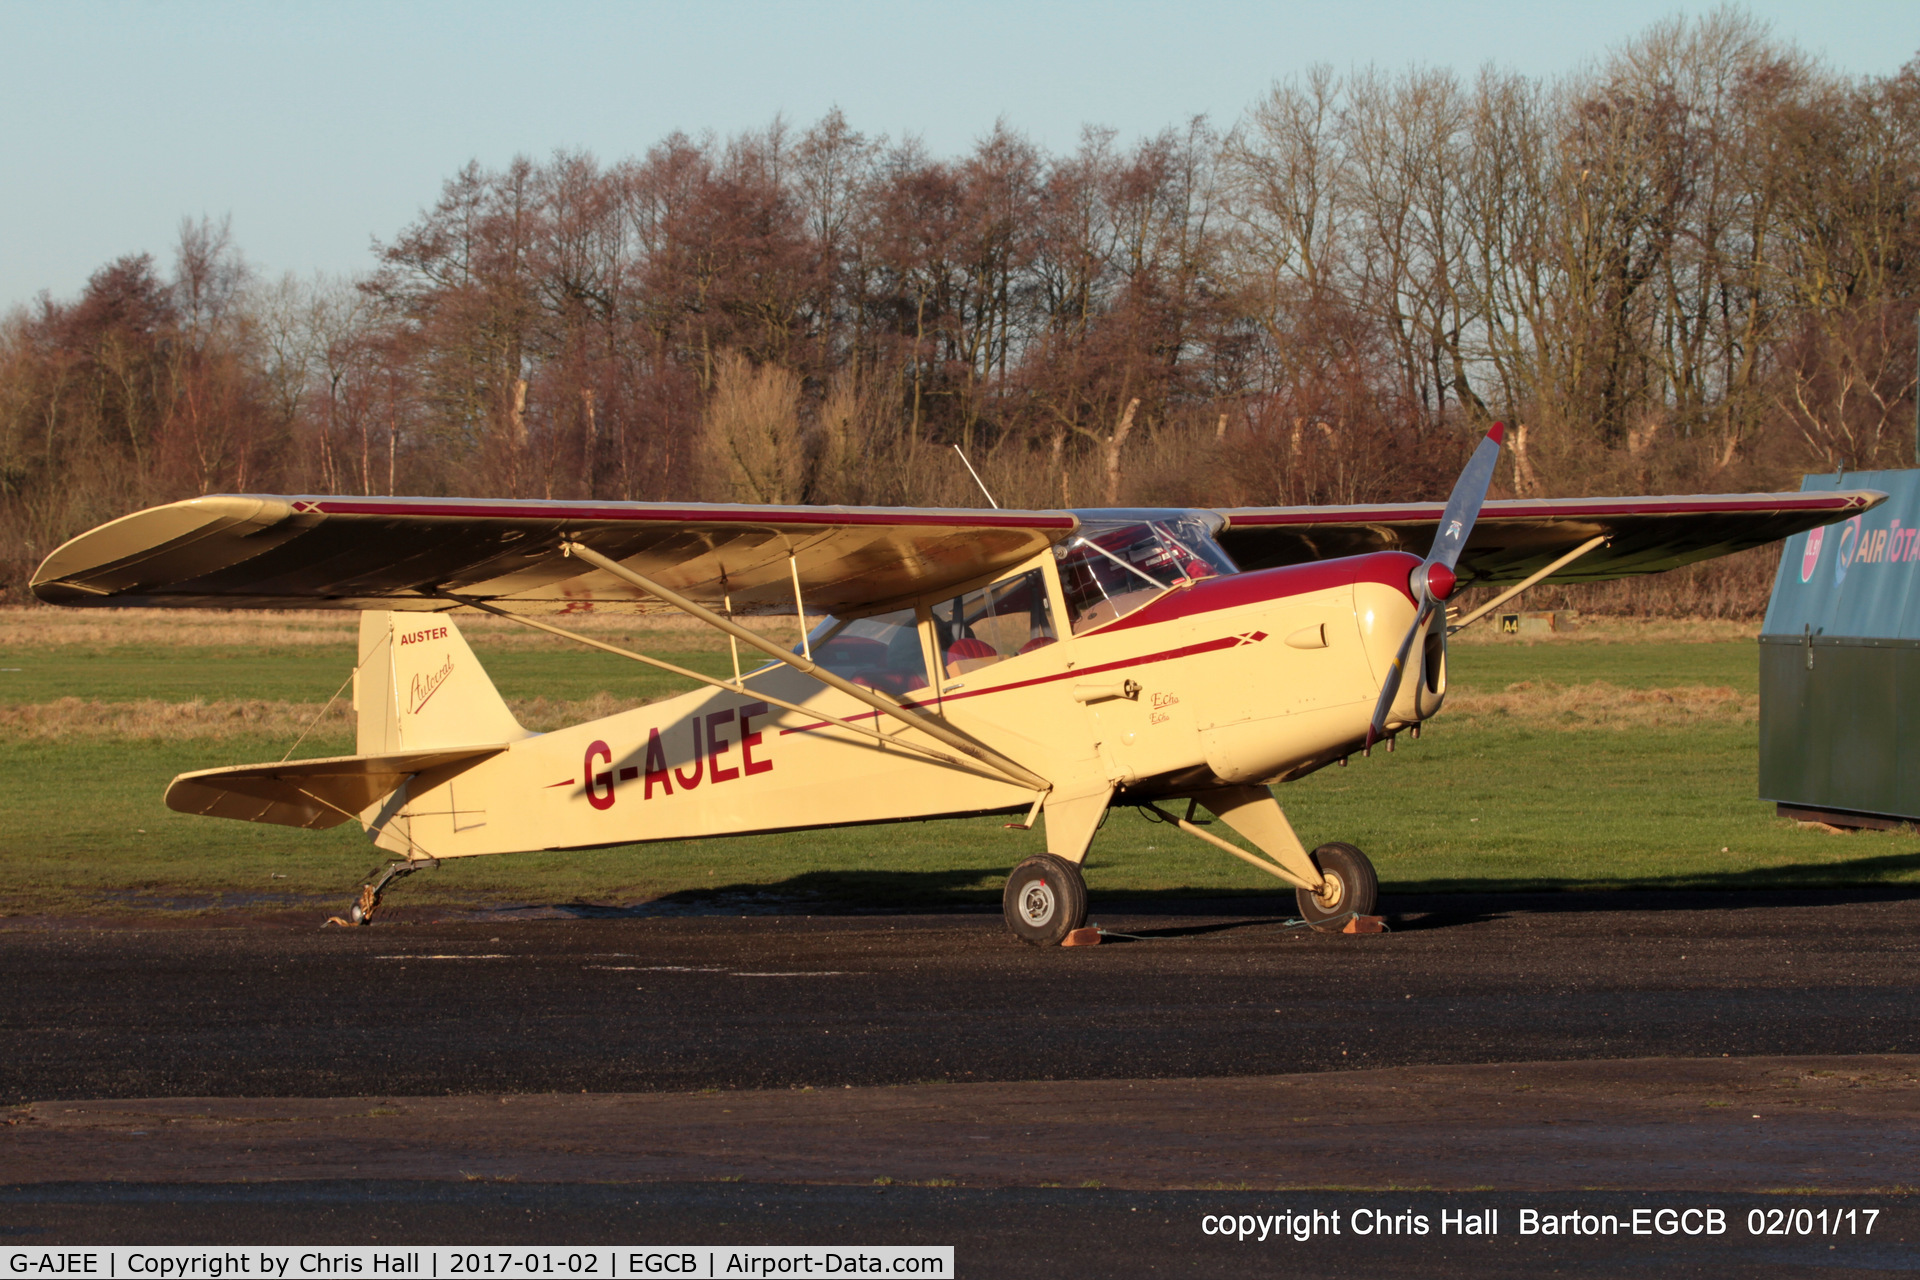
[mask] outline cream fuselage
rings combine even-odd
[[[1049,780],[1053,796],[1168,797],[1293,778],[1357,748],[1390,664],[1417,611],[1406,582],[1418,559],[1398,552],[1202,580],[1180,586],[1114,623],[938,682],[907,702]],[[937,743],[790,668],[774,665],[744,677],[744,692],[707,688],[564,730],[522,737],[492,758],[418,775],[390,801],[363,816],[381,846],[416,857],[454,857],[888,821],[1028,808],[1036,794],[984,765],[943,763],[764,702],[764,693],[944,751]],[[471,655],[455,632],[451,642],[423,626],[420,640],[395,654],[395,687],[423,690]],[[1412,724],[1439,709],[1445,662],[1430,660],[1423,672],[1418,645],[1390,724]],[[402,694],[384,749],[427,745],[409,723],[411,698]],[[1055,617],[1066,617],[1050,554],[1022,567],[1044,569]],[[937,670],[926,601],[920,601],[921,638],[930,670]]]

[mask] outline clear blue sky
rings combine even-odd
[[[764,125],[778,113],[805,125],[837,105],[867,134],[918,134],[937,155],[959,153],[1001,117],[1047,148],[1070,148],[1084,123],[1109,124],[1131,139],[1202,113],[1227,125],[1273,82],[1314,64],[1451,65],[1466,72],[1489,60],[1538,76],[1566,73],[1661,18],[1712,6],[1635,0],[1602,4],[1447,2],[1306,3],[945,0],[632,3],[472,0],[468,3],[115,3],[0,0],[0,310],[47,291],[70,298],[102,262],[144,249],[166,262],[182,215],[230,215],[236,242],[266,273],[365,270],[372,237],[390,237],[435,197],[441,181],[470,158],[495,166],[516,155],[584,147],[606,160],[640,153],[671,130],[728,132]],[[1842,71],[1884,75],[1920,51],[1920,5],[1908,0],[1755,1],[1746,9]]]

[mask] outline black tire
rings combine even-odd
[[[1310,857],[1328,880],[1328,892],[1325,896],[1302,889],[1296,890],[1297,905],[1302,918],[1320,932],[1337,932],[1352,915],[1373,915],[1378,895],[1377,875],[1370,861],[1360,849],[1348,843],[1334,842],[1319,846]]]
[[[1087,915],[1087,892],[1079,867],[1055,855],[1043,854],[1026,859],[1011,872],[1003,894],[1003,912],[1010,931],[1022,941],[1035,946],[1056,946],[1073,930],[1083,926]]]

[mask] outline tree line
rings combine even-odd
[[[637,500],[980,505],[958,445],[1002,506],[1339,503],[1442,497],[1479,430],[1495,417],[1515,424],[1496,488],[1510,496],[1794,487],[1801,471],[1910,465],[1915,449],[1915,294],[1920,270],[1920,59],[1890,77],[1853,77],[1824,66],[1735,9],[1656,25],[1575,75],[1551,81],[1500,69],[1312,70],[1277,83],[1229,129],[1199,118],[1134,143],[1089,127],[1071,152],[1047,153],[1004,122],[956,158],[858,131],[836,111],[804,129],[783,122],[728,138],[671,136],[641,156],[606,164],[583,152],[464,168],[352,278],[264,279],[249,268],[224,221],[186,221],[167,267],[143,253],[103,265],[75,300],[41,299],[0,321],[0,577],[14,600],[33,564],[68,535],[141,506],[213,491],[472,494]]]

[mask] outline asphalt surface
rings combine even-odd
[[[1094,919],[1145,940],[1040,951],[1010,941],[996,915],[494,917],[322,931],[310,917],[0,921],[0,1157],[0,1252],[64,1243],[953,1243],[963,1274],[1384,1275],[1867,1275],[1915,1270],[1920,1213],[1905,1166],[1913,1123],[1911,1056],[1920,1045],[1920,893],[1838,892],[1440,896],[1386,901],[1392,933],[1328,937],[1279,927],[1278,901],[1099,904]],[[603,1096],[697,1091],[662,1104],[685,1113],[706,1090],[776,1090],[740,1097],[790,1125],[829,1087],[843,1109],[866,1086],[897,1086],[898,1140],[859,1148],[857,1105],[844,1144],[870,1161],[917,1150],[927,1163],[990,1118],[983,1093],[925,1083],[1179,1080],[1154,1131],[1128,1104],[1086,1097],[1059,1107],[1050,1156],[1067,1168],[1074,1142],[1116,1164],[1129,1141],[1161,1143],[1161,1186],[822,1186],[790,1161],[835,1148],[830,1117],[787,1152],[771,1121],[724,1132],[763,1144],[741,1182],[707,1181],[697,1129],[591,1128],[592,1107],[642,1106]],[[150,1123],[58,1108],[59,1099],[288,1098],[268,1183],[140,1173]],[[1205,1235],[1204,1214],[1368,1208],[1429,1214],[1491,1206],[1503,1212],[1501,1235],[1237,1242]],[[1364,1101],[1332,1099],[1302,1073],[1350,1072],[1355,1098],[1397,1095],[1429,1110],[1421,1148],[1380,1113],[1353,1156],[1422,1167],[1371,1192],[1339,1191],[1286,1123],[1341,1125],[1369,1113]],[[1599,1083],[1524,1117],[1437,1077],[1413,1088],[1376,1068],[1531,1062],[1596,1063]],[[439,1095],[466,1109],[490,1094],[582,1095],[578,1142],[552,1125],[517,1145],[488,1125],[462,1120],[460,1149],[405,1101]],[[1726,1208],[1730,1230],[1698,1238],[1520,1236],[1518,1211]],[[311,1098],[398,1098],[357,1109],[399,1125],[382,1158],[411,1176],[351,1175],[358,1120],[334,1134]],[[1511,1152],[1527,1179],[1486,1177],[1500,1191],[1426,1191],[1457,1135]],[[1746,1232],[1748,1208],[1831,1209],[1882,1209],[1872,1237]],[[1234,1088],[1264,1099],[1266,1128],[1211,1143],[1233,1117],[1186,1124],[1179,1107],[1228,1106]],[[1586,1191],[1604,1159],[1630,1167],[1644,1133],[1664,1191]],[[269,1157],[212,1113],[171,1128],[189,1159],[201,1140],[255,1162]],[[1180,1167],[1181,1143],[1219,1164],[1241,1150],[1262,1184],[1320,1188],[1260,1193]],[[121,1164],[84,1177],[68,1143],[88,1127]],[[1000,1099],[1011,1144],[1047,1109]],[[473,1174],[456,1162],[485,1158],[529,1173]],[[1758,1055],[1830,1055],[1834,1063],[1760,1063]],[[623,1172],[622,1150],[651,1158],[659,1173]],[[554,1175],[592,1148],[604,1166]],[[294,1121],[332,1134],[301,1149]],[[1755,1197],[1776,1160],[1781,1185]],[[1801,1085],[1856,1092],[1817,1099]]]
[[[1855,1225],[1877,1209],[1871,1232],[1765,1234],[1749,1232],[1749,1212],[1833,1211],[1839,1200],[1815,1196],[1682,1196],[1612,1192],[1533,1195],[1407,1191],[1390,1197],[1336,1192],[1282,1194],[1217,1191],[1119,1193],[1093,1190],[752,1186],[674,1183],[633,1186],[345,1181],[299,1185],[180,1187],[99,1184],[0,1189],[0,1263],[58,1243],[115,1244],[445,1244],[953,1245],[958,1276],[1401,1277],[1535,1277],[1554,1274],[1683,1277],[1835,1277],[1913,1274],[1917,1218],[1902,1196],[1847,1196]],[[1575,1237],[1519,1234],[1520,1212],[1630,1220],[1634,1211],[1722,1210],[1726,1229],[1716,1234],[1613,1233]],[[1223,1239],[1202,1229],[1209,1215],[1272,1216],[1303,1213],[1341,1214],[1341,1232]],[[1351,1229],[1354,1209],[1426,1218],[1425,1235],[1355,1235]],[[1481,1215],[1496,1210],[1498,1236],[1443,1233],[1443,1213]]]
[[[363,930],[316,929],[312,920],[246,927],[88,927],[78,923],[18,922],[0,932],[0,1104],[63,1098],[640,1091],[994,1081],[1239,1076],[1420,1064],[1677,1056],[1920,1053],[1920,895],[1909,892],[1465,895],[1386,902],[1393,933],[1335,937],[1279,928],[1259,901],[1094,909],[1096,921],[1150,940],[1041,951],[1011,942],[996,915],[555,919],[382,924]]]
[[[1834,1055],[1797,1057],[1632,1058],[1589,1062],[1460,1064],[1261,1076],[903,1085],[860,1088],[248,1098],[54,1099],[0,1112],[0,1185],[65,1182],[188,1184],[334,1180],[473,1180],[541,1183],[753,1183],[1169,1190],[1238,1186],[1560,1192],[1571,1186],[1652,1192],[1777,1193],[1782,1187],[1817,1187],[1829,1197],[1871,1195],[1911,1183],[1920,1165],[1920,1055]]]

